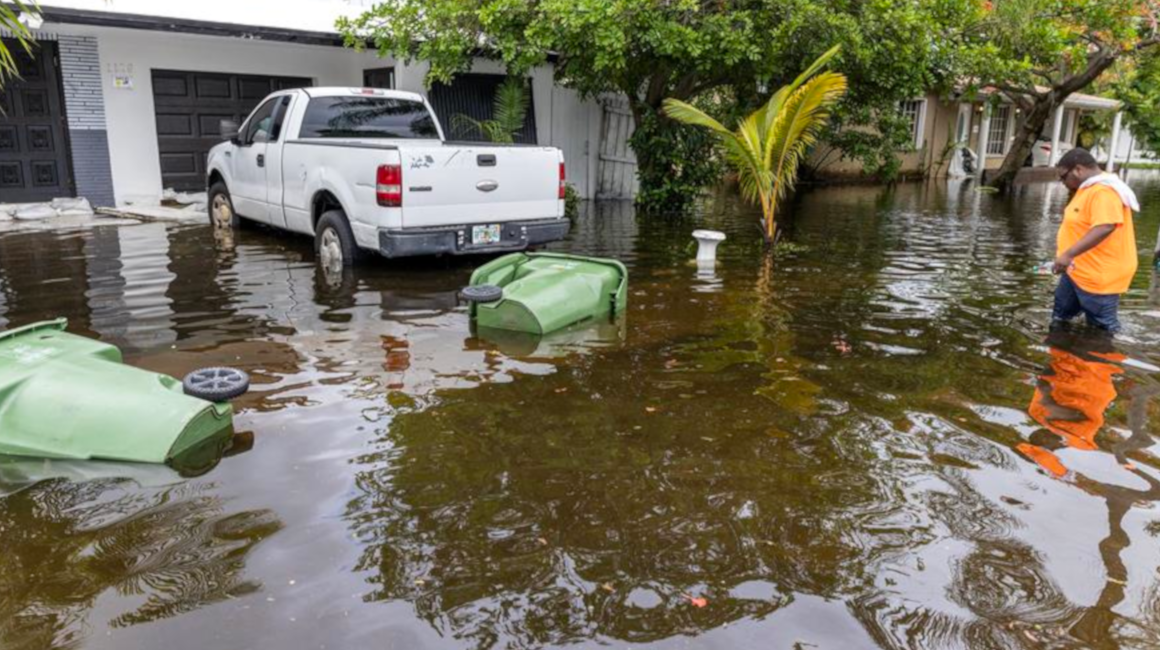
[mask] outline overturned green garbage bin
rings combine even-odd
[[[471,314],[476,327],[543,335],[585,321],[617,314],[627,307],[627,271],[624,265],[616,260],[552,253],[515,253],[494,260],[476,270],[461,295],[471,303]]]
[[[232,408],[227,400],[245,392],[249,381],[243,372],[229,369],[209,369],[193,373],[183,382],[171,377],[124,365],[119,348],[66,332],[67,320],[61,319],[0,332],[0,454],[55,459],[94,459],[162,464],[214,444],[227,445],[232,435]]]

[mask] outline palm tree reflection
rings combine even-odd
[[[220,498],[191,483],[147,491],[126,480],[106,480],[72,483],[53,479],[0,499],[0,530],[5,541],[0,566],[0,639],[19,647],[56,647],[80,644],[88,628],[87,619],[98,598],[110,590],[133,601],[137,608],[117,614],[108,624],[117,628],[160,620],[261,589],[261,584],[243,577],[246,557],[256,544],[282,528],[281,522],[268,510],[227,513]]]

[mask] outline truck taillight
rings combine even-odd
[[[376,179],[376,197],[378,205],[385,207],[402,207],[402,165],[382,165],[378,167]]]
[[[561,162],[559,165],[559,183],[558,198],[562,200],[566,198],[566,182],[565,163]]]

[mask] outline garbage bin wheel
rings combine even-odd
[[[463,288],[459,294],[462,299],[469,302],[482,303],[496,302],[503,297],[503,288],[493,285],[471,285]]]
[[[250,379],[247,373],[237,369],[224,367],[212,367],[193,371],[184,377],[182,384],[186,395],[212,402],[224,402],[238,397],[247,392],[250,384]]]

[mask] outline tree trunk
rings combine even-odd
[[[1031,153],[1037,139],[1043,128],[1051,118],[1055,108],[1064,99],[1055,100],[1056,92],[1050,92],[1034,98],[1030,110],[1025,113],[1025,117],[1017,126],[1015,137],[1001,166],[994,177],[987,183],[992,187],[1003,189],[1009,187]]]
[[[998,172],[989,184],[997,189],[1005,189],[1009,187],[1031,151],[1037,137],[1056,106],[1062,105],[1071,94],[1079,91],[1091,84],[1097,77],[1114,64],[1118,55],[1118,50],[1100,49],[1091,53],[1084,68],[1075,74],[1064,78],[1045,93],[1036,93],[1024,91],[1003,89],[1026,114],[1024,121],[1020,126],[1012,147],[1008,152]],[[980,152],[981,157],[985,162],[985,152]]]

